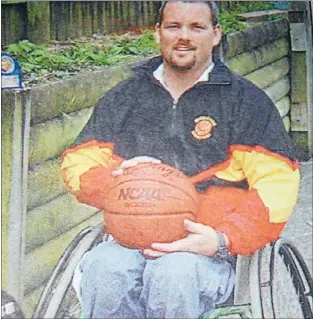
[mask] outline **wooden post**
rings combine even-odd
[[[121,8],[122,10],[121,1],[115,1],[116,5],[116,10],[115,8],[116,16],[115,14],[116,18],[116,29],[117,33],[121,31],[122,29],[123,31],[123,24],[122,13]]]
[[[72,39],[75,38],[75,28],[73,20],[74,16],[73,11],[73,7],[74,3],[72,1],[68,3],[69,6],[68,11],[68,39]]]
[[[90,3],[91,7],[92,25],[92,35],[94,34],[98,34],[100,33],[99,18],[99,14],[98,3],[96,0],[94,3],[94,1]]]
[[[101,1],[102,7],[102,17],[103,29],[103,33],[104,35],[108,33],[108,23],[109,25],[108,21],[109,17],[108,19],[109,12],[108,14],[108,2],[104,2],[106,1],[102,2]]]
[[[130,20],[129,7],[129,3],[130,5],[129,1],[122,1],[122,9],[124,25],[125,29],[129,28],[130,26]]]
[[[5,2],[0,4],[2,9],[1,16],[2,16],[1,25],[2,30],[1,35],[1,40],[3,46],[11,44],[27,38],[27,18],[25,14],[26,6],[27,8],[27,3],[20,2],[18,3],[11,3]]]
[[[121,1],[121,12],[123,24],[123,29],[126,30],[128,29],[129,25],[129,10],[128,12],[129,2],[127,1]]]
[[[92,3],[88,1],[84,1],[86,2],[83,2],[83,8],[82,6],[83,12],[82,11],[83,17],[83,26],[84,30],[83,31],[83,35],[87,37],[92,35],[92,22],[91,11],[91,7]]]
[[[4,203],[2,203],[2,252],[3,256],[2,263],[3,268],[2,275],[5,289],[15,297],[20,303],[23,298],[23,284],[22,267],[24,258],[25,246],[25,227],[27,204],[27,186],[28,158],[30,127],[30,109],[31,105],[29,92],[25,90],[13,90],[15,91],[2,92],[2,100],[4,100],[2,112],[2,146],[3,154],[7,154],[3,157],[2,168],[3,194]]]
[[[83,33],[83,23],[82,12],[83,8],[82,7],[82,3],[78,1],[76,3],[76,0],[73,4],[73,24],[75,32],[73,33],[73,37],[78,37],[78,38],[82,37]]]
[[[50,7],[50,40],[56,40],[57,38],[57,18],[57,7],[58,3],[56,2],[51,2]]]
[[[143,16],[143,26],[145,26],[149,25],[149,12],[148,1],[143,1],[143,8],[142,12]]]
[[[131,27],[135,29],[136,25],[137,25],[136,8],[136,3],[132,1],[130,2],[129,3],[129,18],[128,16],[129,23],[129,27]]]
[[[310,93],[312,89],[312,61],[309,61],[310,56],[312,57],[312,46],[309,42],[311,37],[306,33],[311,33],[308,26],[309,22],[307,18],[309,15],[307,11],[308,8],[307,1],[292,1],[291,8],[289,12],[291,47],[291,133],[291,137],[292,137],[296,153],[299,159],[305,160],[311,157],[312,151],[312,124],[309,115],[312,114],[312,93]]]
[[[28,36],[29,41],[36,43],[40,43],[47,42],[50,38],[50,1],[28,1],[27,4],[28,26],[27,30]]]
[[[307,8],[306,13],[306,24],[307,46],[306,62],[307,68],[307,90],[308,120],[308,148],[311,155],[313,154],[313,125],[312,121],[313,117],[313,39],[312,41],[313,33],[313,5],[312,1],[306,1]]]
[[[57,40],[62,41],[64,41],[68,39],[69,35],[68,30],[70,26],[69,15],[69,4],[68,2],[60,1],[58,4],[57,8],[58,8],[56,16],[57,32]]]
[[[142,5],[142,1],[137,1],[135,2],[136,8],[136,16],[137,22],[136,27],[137,25],[140,29],[142,27],[144,22],[143,22]]]
[[[111,1],[109,1],[109,9],[110,7],[109,12],[110,16],[109,25],[109,32],[114,32],[116,28],[115,23],[115,13],[116,15],[115,8],[115,2]]]

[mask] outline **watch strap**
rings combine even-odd
[[[217,237],[218,241],[218,250],[215,255],[214,257],[219,258],[227,258],[229,255],[229,251],[226,245],[226,243],[225,239],[224,234],[220,232],[216,232]]]

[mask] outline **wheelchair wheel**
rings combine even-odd
[[[259,255],[258,262],[259,270],[258,274],[259,288],[259,309],[261,312],[259,318],[313,318],[313,287],[312,289],[313,282],[307,266],[298,250],[286,239],[281,238],[262,250]],[[253,298],[250,302],[253,303]]]
[[[33,319],[38,318],[80,318],[80,305],[75,292],[71,284],[76,267],[85,253],[97,245],[102,241],[108,239],[104,232],[104,228],[102,224],[100,224],[94,228],[88,227],[80,232],[73,240],[67,248],[59,260],[50,279],[49,280],[38,302],[32,317]]]

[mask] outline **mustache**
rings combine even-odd
[[[176,49],[180,47],[185,47],[191,50],[195,50],[196,48],[196,46],[191,43],[189,42],[191,41],[178,41],[180,42],[176,42],[178,43],[174,45],[174,49]]]

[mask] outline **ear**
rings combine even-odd
[[[154,33],[156,42],[157,43],[159,44],[160,42],[160,25],[158,22],[155,27],[155,35]]]
[[[221,26],[219,25],[217,25],[213,27],[213,37],[214,35],[213,42],[213,46],[217,46],[220,43],[222,35]]]

